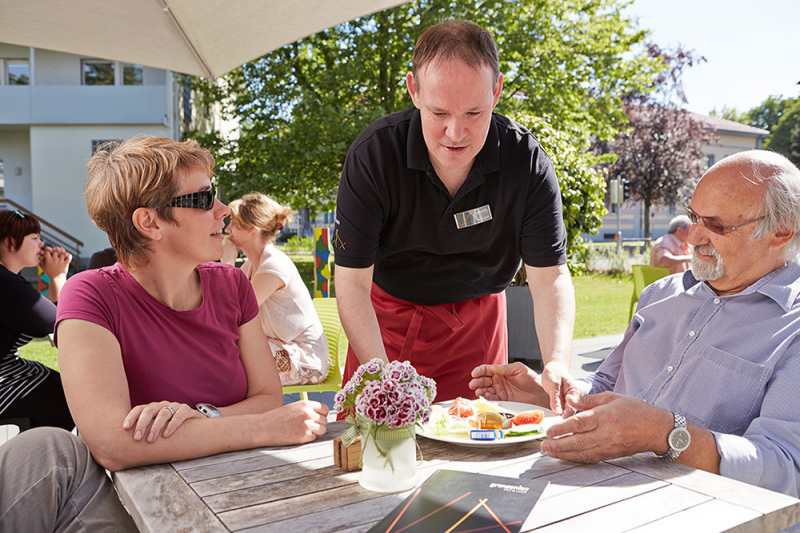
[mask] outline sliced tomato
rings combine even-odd
[[[448,410],[448,414],[462,418],[466,418],[475,415],[475,408],[470,400],[459,397],[454,400],[452,405]]]
[[[534,410],[529,410],[518,414],[511,419],[511,425],[516,426],[528,424],[539,424],[543,420],[544,416],[544,411],[536,409]]]

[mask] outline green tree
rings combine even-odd
[[[768,97],[764,102],[741,115],[739,122],[745,123],[772,132],[779,122],[784,113],[790,110],[797,100],[792,98],[786,99],[781,96],[773,96]]]
[[[550,155],[559,182],[563,207],[563,215],[567,233],[567,245],[569,252],[569,267],[574,272],[585,270],[585,264],[578,259],[587,247],[581,238],[582,234],[597,232],[602,225],[602,218],[607,212],[604,202],[606,184],[603,171],[596,168],[599,160],[591,151],[581,149],[574,142],[574,136],[572,132],[555,128],[547,119],[525,113],[521,113],[511,117],[534,133],[546,152]],[[515,282],[522,285],[524,268],[519,272]]]
[[[625,118],[620,96],[645,89],[661,68],[640,46],[647,33],[637,28],[637,22],[622,13],[629,0],[419,0],[376,14],[351,21],[283,47],[237,69],[216,84],[194,79],[194,85],[208,102],[222,103],[224,112],[239,120],[240,132],[237,140],[227,141],[214,134],[188,133],[216,152],[220,163],[218,180],[232,198],[251,190],[260,190],[291,202],[294,207],[308,206],[314,210],[332,210],[341,169],[348,146],[367,125],[379,117],[412,105],[405,88],[404,75],[410,70],[413,45],[423,30],[449,16],[472,21],[490,31],[498,42],[505,85],[498,112],[511,116],[547,116],[552,128],[569,133],[572,144],[578,152],[588,149],[591,134],[605,140],[614,137]],[[597,230],[592,224],[568,228],[571,234]]]
[[[748,124],[749,122],[749,118],[747,114],[741,114],[734,108],[728,107],[727,105],[723,105],[722,109],[719,112],[715,107],[709,114],[709,116],[716,117],[737,122]]]
[[[771,129],[771,133],[764,143],[764,148],[778,152],[786,156],[796,164],[800,164],[800,139],[795,132],[800,126],[800,98],[792,100],[791,106],[783,111],[776,125]]]
[[[663,73],[655,79],[653,91],[629,95],[625,105],[629,128],[618,135],[612,144],[597,143],[598,152],[614,152],[617,156],[616,162],[608,168],[608,177],[625,180],[631,199],[642,201],[644,205],[645,237],[650,238],[650,208],[657,204],[674,205],[691,189],[707,167],[703,149],[705,145],[719,142],[716,133],[702,122],[695,119],[682,106],[687,102],[682,86],[682,74],[685,69],[705,60],[693,52],[680,49],[668,52],[651,43],[649,50],[651,57],[661,60]]]

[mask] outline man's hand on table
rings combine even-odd
[[[547,433],[549,439],[542,442],[541,448],[549,457],[581,463],[592,463],[648,451],[663,454],[667,452],[667,435],[675,423],[671,412],[651,405],[639,399],[608,392],[584,396],[574,400],[570,399],[570,406],[580,412],[548,428]]]

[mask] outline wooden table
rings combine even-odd
[[[645,454],[591,465],[580,465],[544,457],[537,441],[493,449],[459,447],[418,437],[425,459],[420,471],[424,479],[440,468],[551,481],[524,526],[523,531],[549,532],[662,531],[708,532],[725,531],[776,531],[800,522],[800,499],[667,462]],[[345,472],[332,463],[332,440],[347,428],[346,422],[329,423],[327,435],[312,443],[296,447],[266,448],[225,454],[189,461],[126,470],[115,473],[115,483],[121,498],[143,532],[181,531],[189,532],[254,530],[280,533],[336,531],[365,532],[410,493],[387,494],[370,493],[357,485],[358,472]]]

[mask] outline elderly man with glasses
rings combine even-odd
[[[687,210],[692,221],[688,241],[694,246],[691,270],[662,279],[645,289],[621,344],[592,376],[578,380],[583,396],[568,399],[579,413],[549,428],[548,437],[561,437],[543,442],[542,449],[551,457],[580,462],[593,462],[650,451],[669,460],[799,497],[800,493],[800,402],[797,395],[800,371],[800,171],[784,157],[767,151],[749,151],[728,156],[709,169],[698,184]],[[547,404],[547,397],[539,384],[539,377],[521,365],[477,367],[470,386],[489,398]]]

